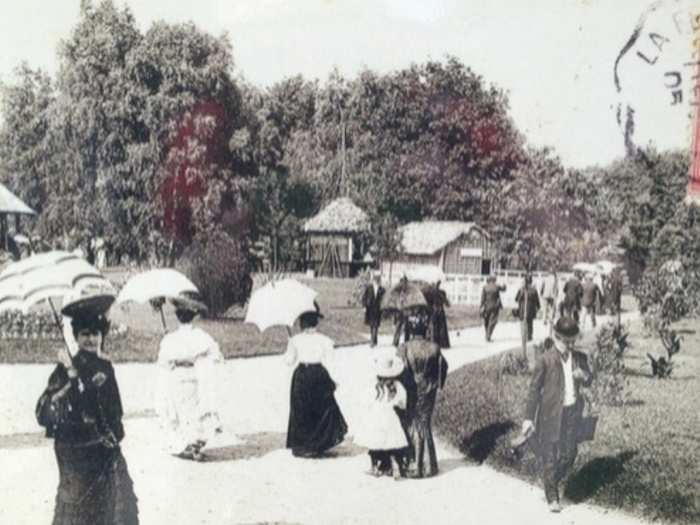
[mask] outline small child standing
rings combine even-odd
[[[355,443],[368,448],[371,461],[371,474],[375,476],[381,476],[384,470],[391,464],[391,472],[395,480],[401,479],[401,472],[399,462],[401,456],[408,445],[406,436],[395,408],[406,409],[406,391],[397,379],[404,369],[403,361],[392,348],[392,353],[381,352],[373,358],[373,368],[377,377],[376,385],[370,392],[368,403],[366,407],[364,424],[355,436]]]

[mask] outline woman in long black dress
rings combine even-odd
[[[334,397],[335,384],[322,363],[327,354],[333,350],[333,340],[315,331],[321,314],[317,312],[307,312],[300,316],[301,332],[290,339],[285,359],[290,366],[296,365],[291,384],[289,421],[286,447],[291,449],[294,455],[300,457],[313,457],[342,442],[347,431],[347,426]]]
[[[79,350],[71,360],[66,351],[60,355],[60,362],[51,375],[46,389],[38,401],[36,414],[39,424],[46,428],[46,436],[54,438],[54,448],[59,471],[59,483],[52,525],[135,525],[139,524],[136,495],[119,444],[124,436],[121,399],[112,364],[100,356],[104,337],[109,329],[109,322],[103,315],[83,311],[72,318],[72,328]]]
[[[401,381],[407,392],[407,407],[402,421],[409,440],[409,449],[406,473],[408,477],[418,478],[434,476],[438,473],[438,463],[432,431],[432,417],[438,389],[444,386],[448,367],[437,343],[427,339],[425,330],[419,326],[413,328],[417,337],[399,346],[399,355],[403,358],[406,365]]]
[[[440,289],[440,281],[437,282],[429,294],[430,298],[429,305],[431,312],[431,338],[441,348],[450,348],[450,341],[445,308],[451,305],[444,290]]]

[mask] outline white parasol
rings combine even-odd
[[[104,292],[116,294],[112,285],[99,271],[84,260],[66,252],[55,251],[36,255],[9,265],[0,275],[0,311],[16,309],[25,313],[36,304],[47,299],[53,309],[52,298],[81,295],[84,290],[90,287],[97,288]]]
[[[283,279],[279,281],[272,281],[252,293],[246,313],[245,322],[255,324],[261,332],[272,326],[285,326],[289,329],[293,326],[295,321],[302,313],[316,311],[315,299],[317,292],[293,279]]]
[[[66,308],[76,310],[84,306],[104,309],[109,308],[116,294],[113,286],[98,270],[81,258],[67,252],[54,251],[35,255],[9,265],[0,275],[0,311],[9,310],[19,310],[26,313],[34,306],[45,300],[50,304],[57,327],[62,331],[63,325],[53,302],[55,298],[69,299],[63,304]],[[69,340],[64,339],[70,355],[71,350]],[[69,301],[71,306],[66,306]]]
[[[136,275],[130,278],[121,290],[117,298],[116,303],[134,302],[142,304],[157,300],[179,298],[183,293],[190,292],[199,293],[197,287],[183,274],[173,269],[165,268],[163,269],[153,269]],[[167,329],[161,304],[160,309],[163,330]]]

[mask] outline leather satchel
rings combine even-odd
[[[589,415],[587,416],[583,416],[581,419],[578,430],[578,442],[593,441],[594,439],[598,421],[598,416]]]

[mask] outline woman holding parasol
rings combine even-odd
[[[165,448],[169,453],[184,459],[204,460],[202,450],[210,439],[223,431],[218,410],[221,398],[217,394],[218,370],[223,360],[218,344],[208,333],[192,324],[196,316],[207,311],[206,305],[200,301],[196,293],[183,293],[179,296],[171,299],[179,325],[177,329],[164,336],[161,342],[158,358],[159,377],[157,390],[158,394],[156,405],[161,424],[165,432]]]
[[[124,437],[122,404],[114,369],[110,361],[102,356],[104,341],[110,326],[106,313],[114,300],[114,294],[93,294],[67,302],[62,309],[63,315],[70,319],[71,330],[77,344],[78,352],[73,356],[63,347],[59,353],[59,363],[49,378],[48,385],[37,403],[36,416],[40,425],[46,428],[46,436],[54,438],[54,448],[59,471],[59,481],[53,525],[86,525],[90,524],[135,525],[139,523],[136,497],[133,490],[133,484],[120,448],[120,443]]]
[[[316,310],[302,313],[299,319],[301,332],[290,338],[285,358],[287,365],[295,367],[291,385],[289,422],[286,447],[292,449],[293,456],[304,457],[313,457],[342,442],[348,429],[347,425],[334,396],[336,385],[323,364],[324,360],[333,350],[334,345],[331,339],[316,331],[319,320],[322,316],[316,304]]]

